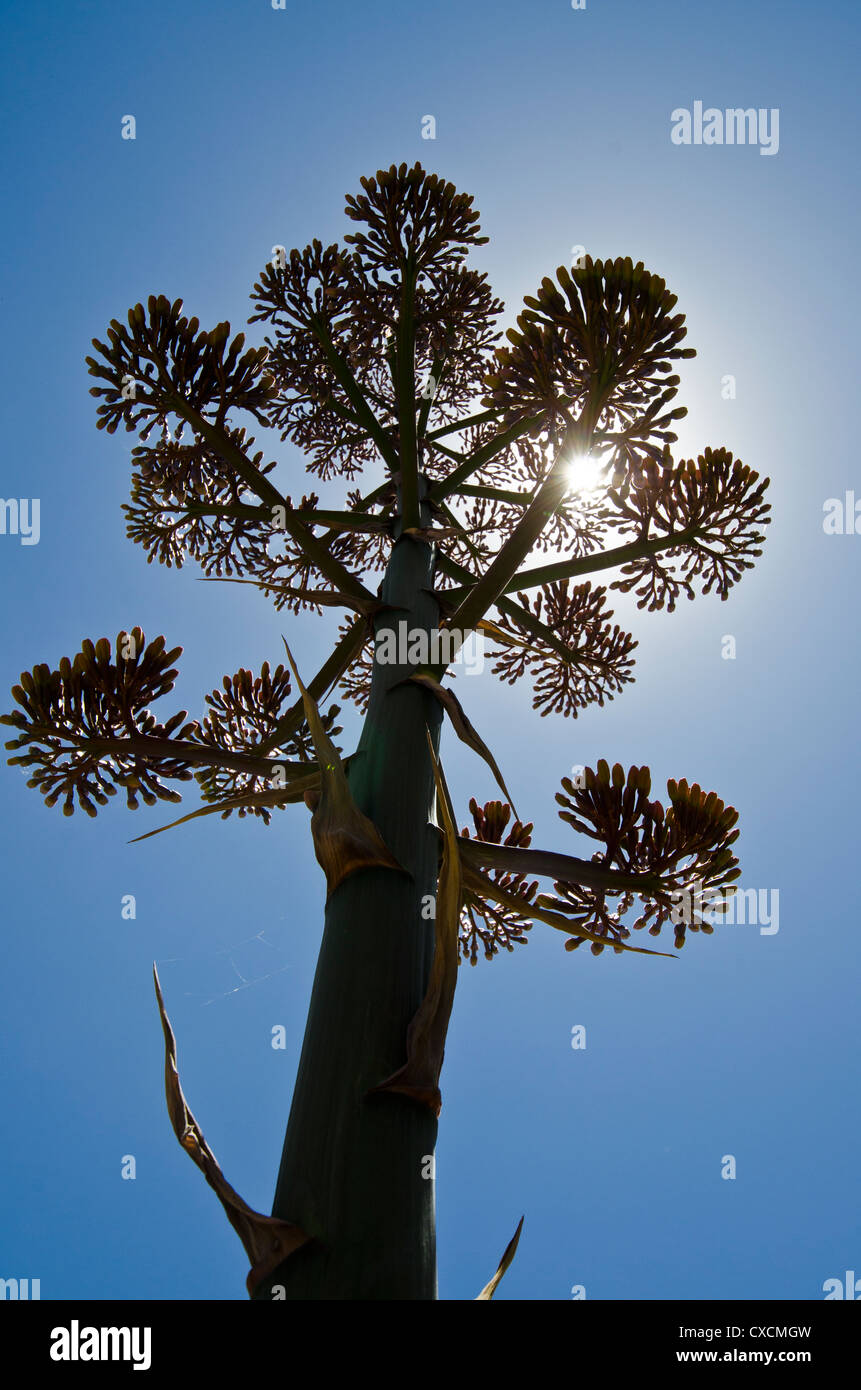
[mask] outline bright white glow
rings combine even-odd
[[[606,461],[590,453],[574,455],[566,467],[568,478],[567,494],[582,495],[603,491],[607,485],[602,476],[603,465]]]

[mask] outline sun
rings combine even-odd
[[[607,482],[603,475],[607,460],[589,452],[574,454],[566,466],[568,482],[567,495],[586,495],[602,492],[607,488]]]

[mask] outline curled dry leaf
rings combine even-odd
[[[435,950],[426,996],[410,1024],[407,1034],[407,1063],[369,1094],[392,1092],[406,1095],[431,1109],[438,1116],[441,1109],[441,1096],[438,1083],[443,1061],[446,1036],[456,987],[458,964],[458,931],[462,893],[461,869],[455,820],[442,770],[437,760],[428,734],[439,805],[444,831],[442,856],[439,874],[435,922]]]
[[[442,685],[430,671],[419,671],[409,679],[433,692],[448,713],[455,731],[460,739],[483,758],[490,768],[500,788],[517,815],[512,796],[508,790],[498,766],[492,754],[466,715],[457,697],[451,689]]]
[[[159,1011],[165,1040],[165,1088],[168,1112],[175,1133],[181,1145],[200,1169],[220,1200],[230,1222],[239,1236],[252,1264],[245,1283],[251,1295],[256,1286],[294,1251],[311,1239],[299,1226],[257,1212],[250,1208],[226,1180],[196,1121],[187,1104],[179,1081],[175,1037],[166,1013],[157,971],[154,964],[153,973]]]
[[[327,897],[351,874],[361,869],[376,866],[405,872],[384,842],[376,826],[355,805],[339,755],[326,732],[316,703],[302,682],[285,639],[287,655],[302,697],[306,718],[320,769],[321,790],[307,793],[305,799],[312,811],[311,827],[316,856],[326,876]]]

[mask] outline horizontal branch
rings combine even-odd
[[[650,895],[663,890],[660,876],[605,868],[590,861],[559,853],[493,844],[459,836],[459,847],[464,861],[482,869],[497,870],[532,877],[538,876],[614,892],[633,891]]]
[[[653,949],[629,945],[618,937],[611,935],[602,935],[572,921],[564,915],[542,907],[506,890],[500,883],[487,877],[473,867],[463,866],[463,883],[465,888],[481,896],[486,897],[523,917],[539,921],[572,936],[587,940],[602,947],[611,947],[615,950],[675,958],[671,953],[659,952]]]
[[[238,475],[259,498],[271,507],[278,507],[284,520],[284,528],[310,562],[341,591],[351,595],[361,609],[375,602],[373,595],[332,555],[321,539],[317,539],[300,518],[300,514],[286,507],[284,499],[266,476],[260,473],[222,428],[215,426],[180,396],[174,393],[171,398],[174,411],[186,419],[217,455],[232,466]]]
[[[497,500],[507,503],[524,507],[530,504],[534,496],[534,492],[516,491],[509,491],[497,488],[466,484],[462,484],[456,490],[459,495],[481,498],[488,500]]]
[[[312,762],[295,761],[291,762],[238,752],[203,743],[180,740],[156,738],[143,734],[121,738],[100,739],[77,734],[50,726],[28,726],[28,733],[37,737],[30,741],[37,741],[39,737],[55,739],[59,737],[81,751],[100,757],[119,758],[133,756],[145,761],[186,763],[201,766],[212,766],[251,775],[272,776],[277,766],[288,781],[314,772],[316,765]]]
[[[391,525],[390,519],[383,516],[358,517],[355,513],[332,510],[294,508],[293,513],[303,523],[309,525],[327,525],[332,533],[348,531],[375,534],[387,533]],[[214,506],[203,503],[186,503],[176,506],[165,505],[162,510],[183,513],[190,517],[228,517],[242,520],[267,521],[276,533],[279,528],[272,524],[272,510],[266,506],[254,507],[238,503],[219,506]]]

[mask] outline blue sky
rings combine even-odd
[[[780,891],[779,932],[731,925],[689,940],[677,961],[563,951],[557,934],[536,924],[517,954],[462,970],[444,1065],[437,1190],[441,1298],[474,1298],[524,1212],[521,1249],[496,1298],[563,1300],[582,1284],[588,1299],[811,1299],[861,1261],[856,1178],[859,1164],[857,996],[859,950],[850,866],[857,860],[857,594],[861,538],[823,533],[823,503],[861,485],[850,405],[858,395],[856,5],[607,0],[414,5],[203,0],[97,3],[5,8],[3,55],[3,497],[41,499],[39,545],[0,535],[4,634],[0,683],[135,624],[185,647],[177,690],[161,707],[198,712],[224,673],[280,660],[282,630],[306,673],[325,658],[337,619],[282,618],[252,589],[200,584],[193,563],[178,573],[153,565],[123,534],[132,436],[97,433],[84,360],[90,339],[150,292],[181,298],[203,324],[245,326],[251,287],[273,248],[344,236],[343,197],[379,167],[416,159],[474,195],[491,243],[474,256],[514,318],[522,300],[581,243],[595,256],[641,259],[677,293],[698,358],[682,364],[682,456],[723,444],[772,481],[773,520],[764,555],[724,604],[712,596],[651,616],[618,595],[614,610],[639,640],[636,685],[573,722],[532,713],[530,685],[458,677],[458,690],[545,848],[582,849],[554,812],[559,778],[601,756],[711,787],[740,810],[742,885]],[[0,1276],[40,1278],[43,1298],[243,1298],[246,1259],[215,1198],[172,1137],[163,1099],[161,1038],[149,970],[158,961],[187,1097],[230,1182],[260,1211],[270,1207],[321,928],[323,892],[302,807],[263,825],[212,818],[137,846],[128,839],[167,820],[162,808],[128,814],[117,799],[94,821],[49,810],[13,768],[0,779],[3,820],[2,1058],[6,1137],[0,1159]],[[671,111],[704,105],[780,109],[780,151],[671,143]],[[443,759],[463,824],[469,798],[495,795],[489,772],[447,733]],[[282,446],[291,492],[306,486],[301,456]],[[344,747],[358,736],[358,718],[348,705]],[[436,141],[420,138],[423,115],[436,116]],[[123,894],[137,897],[136,920],[121,919]],[[120,139],[123,115],[136,116],[136,140]],[[136,1180],[120,1179],[124,1154],[136,1156]],[[721,1179],[723,1155],[736,1156],[737,1179]],[[587,1027],[586,1050],[569,1046],[575,1024]],[[270,1048],[275,1023],[287,1030],[285,1051]],[[724,635],[736,637],[736,660],[721,659]],[[721,398],[724,375],[736,376],[736,399]]]

